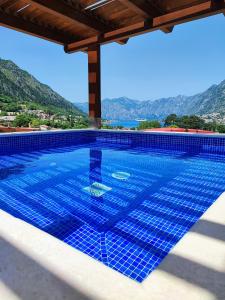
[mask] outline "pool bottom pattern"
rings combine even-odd
[[[74,146],[9,155],[0,157],[0,208],[58,238],[71,246],[100,261],[109,267],[139,282],[143,281],[159,264],[172,248],[211,205],[225,189],[225,179],[222,175],[225,171],[225,161],[224,156],[210,154],[153,149],[109,146],[93,143],[92,145]]]

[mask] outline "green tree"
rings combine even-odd
[[[185,128],[186,130],[191,129],[202,129],[206,128],[206,126],[208,130],[209,124],[208,127],[207,127],[205,122],[201,117],[194,115],[189,116],[187,115],[180,117],[179,117],[175,114],[170,114],[165,120],[165,126],[176,127]]]
[[[216,131],[218,126],[218,125],[214,120],[213,122],[209,122],[204,124],[203,129],[206,130]]]
[[[181,128],[183,128],[187,130],[187,129],[191,128],[190,125],[189,120],[189,116],[183,116],[179,118],[178,117],[177,123],[176,125]]]
[[[31,110],[35,110],[39,109],[38,105],[35,103],[29,103],[28,108]]]
[[[177,119],[176,125],[179,127],[187,129],[203,129],[205,124],[205,121],[199,117],[194,115],[189,116],[185,115],[187,116],[183,116]]]
[[[220,125],[217,126],[217,131],[220,133],[225,133],[225,125],[220,124]]]
[[[39,127],[41,125],[41,121],[38,119],[34,118],[33,120],[32,118],[31,125],[33,127]]]
[[[9,103],[4,106],[4,110],[8,112],[17,112],[21,109],[19,105],[16,103]]]
[[[105,124],[101,126],[101,129],[113,129],[113,127],[109,125]]]
[[[204,125],[205,125],[205,121],[201,118],[195,115],[191,115],[189,118],[189,123],[191,127],[191,128],[196,129],[203,129]]]
[[[153,120],[149,120],[151,121],[146,121],[140,122],[139,127],[138,125],[138,130],[148,129],[155,128],[160,128],[161,126],[159,121]]]
[[[13,125],[16,127],[28,127],[30,123],[32,120],[32,116],[31,116],[27,114],[19,114],[21,115],[17,115],[15,120],[13,121]]]
[[[174,125],[176,125],[176,124],[178,120],[178,118],[176,114],[171,114],[170,115],[169,114],[165,120],[164,126],[165,125],[167,127]]]

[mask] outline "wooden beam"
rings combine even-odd
[[[154,18],[153,23],[153,27],[164,26],[164,25],[173,26],[181,24],[187,22],[203,18],[225,12],[225,0],[223,0],[223,4],[222,2],[220,6],[215,7],[211,6],[213,1],[208,1],[201,4],[196,5],[166,14],[158,17]]]
[[[28,21],[16,16],[10,15],[2,10],[0,8],[0,26],[2,26],[22,32],[37,37],[56,43],[63,45],[71,39],[67,37],[56,31],[38,25]]]
[[[146,1],[142,3],[138,2],[135,0],[119,0],[122,4],[126,6],[130,9],[132,10],[139,15],[146,19],[149,18],[153,18],[160,15],[165,14],[165,11],[149,2],[147,3]],[[170,27],[166,28],[166,27],[161,30],[165,33],[171,33],[173,29],[173,27]]]
[[[90,126],[96,128],[101,128],[101,58],[100,45],[96,45],[88,48],[88,69],[89,91],[89,118]]]
[[[211,5],[212,9],[219,9],[221,6],[222,4],[223,6],[224,0],[211,0]]]
[[[82,50],[86,50],[88,46],[96,44],[105,44],[111,42],[117,41],[120,39],[128,38],[134,36],[157,30],[160,30],[187,22],[195,20],[217,14],[225,12],[225,0],[223,0],[220,5],[220,6],[216,8],[212,7],[212,1],[208,1],[201,4],[196,5],[176,11],[159,16],[152,19],[148,19],[142,22],[137,23],[133,25],[125,27],[109,32],[105,33],[100,36],[95,36],[88,39],[73,43],[65,45],[65,52],[69,53]]]
[[[131,26],[125,27],[106,33],[103,35],[95,36],[82,40],[68,44],[64,45],[64,49],[66,53],[70,53],[78,51],[86,51],[88,47],[89,47],[96,44],[104,44],[122,39],[123,38],[127,38],[131,36],[131,31],[135,36],[135,32],[137,34],[142,30],[147,30],[147,28],[150,28],[145,24],[147,23],[143,21]]]
[[[127,39],[122,39],[117,41],[118,44],[122,45],[126,45],[128,43],[129,39],[130,38],[125,38]]]
[[[165,27],[160,30],[163,31],[165,33],[171,33],[173,31],[174,27],[175,26],[171,26],[169,27]]]

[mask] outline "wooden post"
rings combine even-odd
[[[89,91],[89,117],[90,127],[99,128],[97,129],[101,128],[101,64],[101,60],[100,45],[94,45],[96,46],[89,47],[88,50],[88,69]]]

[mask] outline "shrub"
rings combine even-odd
[[[13,125],[16,127],[28,127],[30,123],[32,120],[32,116],[27,114],[19,114],[21,115],[17,115],[15,120],[13,121]]]
[[[225,125],[221,125],[223,124],[217,126],[217,131],[220,133],[225,133]]]
[[[139,124],[138,129],[139,130],[147,129],[156,128],[160,128],[161,126],[159,121],[153,120],[151,121],[144,121]]]
[[[172,114],[168,115],[166,119],[165,120],[164,126],[165,124],[166,128],[167,126],[169,127],[176,126],[176,124],[178,120],[178,118],[176,114]]]

